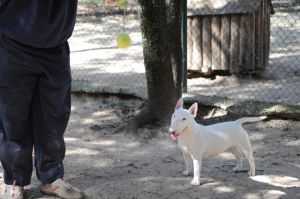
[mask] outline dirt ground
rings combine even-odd
[[[255,159],[257,167],[257,176],[251,179],[247,176],[247,171],[238,173],[232,172],[235,162],[233,156],[226,152],[213,159],[204,160],[200,187],[190,185],[191,177],[185,177],[180,173],[183,169],[183,161],[179,150],[174,142],[170,140],[166,133],[166,129],[145,129],[141,131],[147,135],[154,132],[158,133],[157,137],[147,141],[130,137],[122,132],[116,133],[116,130],[143,103],[137,100],[113,97],[93,97],[73,96],[72,114],[65,138],[67,145],[67,151],[65,163],[66,173],[65,179],[83,190],[89,199],[172,199],[224,199],[228,198],[235,199],[277,199],[281,198],[296,199],[300,197],[300,122],[274,120],[244,126],[248,129],[255,153]],[[28,187],[27,199],[55,199],[52,197],[42,196],[37,190],[38,182],[34,176],[32,187]]]

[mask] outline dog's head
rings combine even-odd
[[[195,103],[188,109],[184,109],[183,106],[183,100],[181,99],[179,99],[175,107],[175,110],[172,116],[169,131],[171,133],[171,137],[173,140],[177,140],[177,139],[187,128],[191,126],[194,121],[194,119],[197,115],[198,105],[199,104]]]

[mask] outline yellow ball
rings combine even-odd
[[[117,0],[117,6],[119,6],[119,7],[124,9],[125,8],[128,6],[128,1],[126,0]]]
[[[117,44],[118,48],[126,48],[130,47],[132,42],[130,36],[126,33],[122,33],[118,35],[117,40]]]

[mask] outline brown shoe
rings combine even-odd
[[[65,199],[82,199],[83,197],[83,196],[82,192],[78,189],[74,187],[68,183],[61,179],[59,179],[50,184],[42,185],[40,189],[40,190],[43,194],[56,196]]]

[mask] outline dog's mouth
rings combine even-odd
[[[170,133],[170,136],[173,141],[176,141],[178,139],[179,135],[179,134],[174,131]]]

